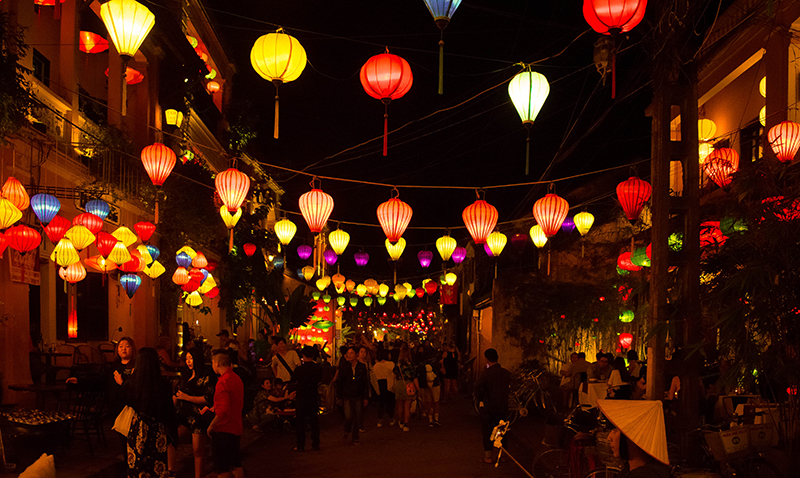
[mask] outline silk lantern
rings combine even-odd
[[[632,176],[627,180],[622,182],[617,186],[616,191],[618,199],[625,213],[627,219],[631,222],[637,221],[644,206],[650,198],[652,189],[651,185],[637,177]]]
[[[81,251],[87,247],[95,241],[95,236],[85,226],[77,225],[71,228],[66,232],[65,236],[71,240],[77,250]]]
[[[367,293],[367,289],[366,285],[362,284],[358,284],[356,287],[356,292],[359,297],[364,297]]]
[[[190,278],[188,272],[185,267],[179,266],[175,271],[172,277],[172,281],[176,284],[182,286],[189,282]]]
[[[285,33],[281,27],[274,33],[269,33],[258,38],[251,50],[250,59],[254,70],[263,78],[273,83],[276,88],[274,122],[274,138],[279,139],[279,100],[278,91],[281,84],[293,81],[298,78],[306,66],[307,58],[305,50],[297,39]]]
[[[111,252],[118,241],[114,236],[107,232],[103,231],[99,231],[95,237],[95,244],[98,250],[103,257],[107,258]]]
[[[301,212],[309,227],[311,233],[319,233],[325,225],[334,207],[334,202],[331,196],[319,189],[313,187],[313,179],[312,181],[312,190],[303,194],[299,199],[299,205]]]
[[[85,264],[100,272],[106,273],[116,269],[117,265],[105,259],[100,255],[96,255],[83,260]]]
[[[337,262],[338,258],[338,257],[335,251],[331,249],[328,249],[323,252],[323,257],[327,264],[329,265],[333,265]]]
[[[22,213],[12,202],[4,198],[0,198],[0,228],[3,229],[9,227],[21,219]]]
[[[378,288],[378,294],[382,297],[386,297],[389,291],[389,289],[388,285],[384,284],[380,284]]]
[[[254,254],[257,248],[255,244],[250,243],[246,243],[243,245],[243,249],[245,253],[248,257],[252,257]]]
[[[498,217],[498,213],[496,208],[479,197],[477,200],[462,211],[462,218],[472,238],[476,245],[480,245],[485,243],[488,236],[494,229],[497,223]]]
[[[108,40],[93,32],[87,31],[80,31],[79,36],[80,41],[79,50],[86,53],[93,54],[100,53],[109,49],[109,45]]]
[[[219,295],[219,291],[220,292],[218,287],[214,287],[208,291],[205,295],[210,299],[213,299],[215,298]]]
[[[188,269],[191,267],[192,261],[192,257],[188,253],[184,252],[179,252],[181,253],[176,254],[175,259],[176,263],[181,267]]]
[[[199,269],[203,269],[207,266],[208,262],[205,256],[202,252],[198,252],[192,260],[192,264],[191,262],[192,267]]]
[[[123,242],[119,241],[114,246],[110,254],[108,255],[107,260],[117,265],[118,266],[127,262],[131,260],[131,256],[130,253],[126,247]]]
[[[5,234],[8,241],[8,246],[24,255],[26,253],[38,248],[41,242],[41,236],[37,231],[23,224],[19,224],[8,229]]]
[[[101,17],[107,29],[110,38],[119,54],[126,62],[132,58],[143,42],[155,23],[155,17],[145,6],[133,0],[110,0],[100,6]]]
[[[156,279],[165,272],[165,267],[159,262],[156,259],[152,264],[145,269],[145,274],[152,279]]]
[[[202,305],[203,301],[202,296],[197,291],[193,291],[187,295],[185,301],[189,306],[196,307]]]
[[[167,125],[176,126],[174,127],[180,128],[184,117],[182,112],[174,109],[168,109],[164,112],[165,114],[165,118]]]
[[[216,191],[224,205],[230,213],[235,213],[241,206],[248,192],[250,185],[250,180],[248,176],[235,168],[230,168],[217,174],[215,180]]]
[[[226,228],[230,230],[229,247],[229,252],[233,250],[233,228],[235,227],[242,215],[242,211],[241,208],[237,209],[234,214],[230,213],[225,205],[220,207],[220,215]]]
[[[137,273],[143,271],[145,266],[145,262],[141,255],[138,251],[131,251],[130,254],[131,259],[128,261],[118,265],[118,267],[121,271],[131,273]]]
[[[448,25],[453,15],[460,4],[462,0],[424,0],[433,18],[435,23],[440,30],[439,53],[439,73],[438,94],[443,95],[443,80],[444,50],[443,31]]]
[[[404,238],[399,238],[399,240],[394,244],[391,243],[388,238],[385,241],[385,245],[390,257],[392,261],[397,261],[401,256],[406,246],[406,242]]]
[[[445,276],[445,281],[448,286],[451,286],[455,284],[457,280],[457,275],[453,273],[447,273]]]
[[[303,260],[304,260],[308,259],[311,255],[313,251],[313,250],[310,246],[306,245],[301,245],[297,247],[297,253],[299,257]]]
[[[351,292],[355,289],[356,285],[354,281],[352,280],[347,280],[345,283],[345,285],[347,292]]]
[[[52,260],[62,267],[66,267],[79,261],[80,261],[79,254],[70,240],[66,238],[62,238],[55,247],[51,256],[51,260]]]
[[[409,223],[413,213],[412,208],[406,203],[399,199],[396,195],[378,206],[377,211],[377,216],[385,235],[393,243],[398,241],[405,231]],[[397,193],[396,187],[392,193]]]
[[[377,301],[380,306],[383,306],[386,302],[386,297],[379,297],[378,296]]]
[[[498,257],[502,252],[504,248],[507,243],[507,239],[506,235],[498,231],[494,231],[487,238],[486,244],[489,248],[493,256]]]
[[[435,245],[443,261],[446,261],[450,259],[454,251],[457,246],[457,241],[453,238],[448,235],[447,236],[443,236],[437,239]]]
[[[591,228],[593,224],[594,220],[594,216],[590,213],[584,211],[575,215],[573,219],[575,223],[576,228],[581,236],[585,236]]]
[[[451,256],[451,258],[454,262],[456,264],[460,264],[466,258],[467,252],[466,248],[459,246],[457,247],[456,247]]]
[[[356,307],[358,304],[358,297],[350,297],[349,302],[351,307]]]
[[[520,117],[527,132],[525,170],[525,175],[529,175],[530,141],[530,128],[538,115],[550,91],[549,84],[545,76],[539,73],[531,71],[529,66],[525,70],[514,76],[509,83],[508,90],[509,95]]]
[[[371,306],[373,302],[373,298],[368,296],[364,298],[364,302],[365,306],[369,307]]]
[[[61,206],[60,201],[54,196],[47,194],[41,193],[33,196],[30,201],[31,208],[40,222],[45,225],[49,224],[58,213]]]
[[[9,177],[0,191],[3,197],[7,199],[21,211],[23,211],[29,207],[30,203],[30,198],[25,189],[18,179],[13,177]]]
[[[347,299],[343,296],[338,296],[336,299],[337,304],[341,307],[342,305],[343,307]]]
[[[428,268],[432,262],[433,254],[431,251],[423,250],[418,253],[418,258],[420,265],[424,268]]]
[[[549,238],[555,236],[561,228],[562,224],[568,213],[569,209],[569,205],[567,201],[553,193],[549,193],[542,198],[536,201],[533,207],[533,215],[536,221],[544,233]]]
[[[354,259],[358,267],[362,267],[366,266],[369,260],[369,254],[363,251],[358,252],[354,254]]]
[[[715,137],[716,131],[716,125],[713,120],[704,118],[698,120],[698,137],[699,141],[704,142],[709,141]]]
[[[632,272],[641,271],[642,267],[636,265],[632,262],[631,257],[631,252],[628,251],[623,253],[618,257],[617,264],[621,269]]]
[[[8,245],[8,241],[5,235],[6,234],[0,233],[0,258],[1,258]]]
[[[346,232],[338,228],[329,234],[329,240],[331,247],[335,253],[335,254],[340,255],[344,252],[348,244],[350,239],[350,235]]]
[[[175,165],[176,161],[176,155],[172,149],[161,143],[155,143],[144,148],[141,153],[141,159],[145,169],[154,186],[158,187],[162,185],[171,172]],[[156,190],[154,221],[157,225],[159,216],[158,209],[158,190]]]
[[[303,277],[308,281],[314,276],[314,267],[310,266],[306,266],[302,268]]]
[[[575,225],[574,220],[573,218],[568,216],[564,220],[562,224],[561,228],[565,233],[570,234],[574,231],[576,226]]]
[[[120,226],[111,234],[115,237],[125,245],[125,247],[129,247],[137,241],[138,237],[128,228],[124,226]]]
[[[129,298],[132,298],[135,293],[141,284],[141,277],[135,274],[125,274],[120,277],[120,282]]]
[[[97,234],[102,230],[103,224],[103,220],[98,216],[92,213],[86,212],[76,216],[72,221],[73,225],[79,225],[84,227],[88,230],[93,234]]]
[[[134,225],[134,229],[138,235],[143,242],[147,242],[151,238],[154,233],[156,229],[156,225],[146,221],[142,221],[144,222],[139,222]]]
[[[44,230],[51,242],[54,244],[58,243],[72,224],[62,216],[56,215],[52,219],[47,226],[44,227]],[[0,205],[0,210],[2,210],[2,205]],[[0,200],[1,204],[3,200]]]
[[[784,121],[770,128],[768,135],[768,140],[773,151],[779,160],[783,162],[791,162],[794,158],[800,146],[800,124],[790,121]]]
[[[413,77],[410,66],[407,61],[396,55],[390,54],[387,47],[386,52],[372,57],[363,65],[360,71],[360,81],[365,91],[369,96],[381,100],[385,107],[384,122],[384,129],[383,156],[387,156],[388,146],[388,106],[390,102],[404,96],[409,90],[413,82]]]
[[[728,186],[732,179],[732,174],[738,171],[739,163],[739,156],[737,152],[730,148],[719,148],[709,154],[705,161],[703,166],[706,173],[718,186],[724,188]]]
[[[396,297],[400,300],[404,299],[406,296],[408,291],[406,287],[405,286],[401,284],[397,284],[396,286],[395,284],[395,297]]]
[[[529,232],[531,238],[533,242],[537,248],[542,248],[546,244],[548,239],[541,227],[537,224],[532,227]]]
[[[176,256],[182,253],[183,253],[188,256],[189,256],[190,259],[194,258],[194,257],[197,253],[194,249],[187,245],[183,245],[177,252],[176,250]],[[190,264],[186,266],[188,268]],[[214,270],[212,269],[208,268],[210,269],[208,270]]]
[[[420,287],[415,289],[415,293],[418,298],[422,298],[424,296],[425,292],[425,290],[424,289]]]
[[[437,291],[438,287],[438,284],[434,281],[429,281],[424,284],[424,287],[425,291],[428,295],[432,295]]]
[[[87,272],[83,265],[79,261],[66,267],[61,267],[59,270],[59,276],[64,280],[68,282],[73,284],[85,279]]]
[[[274,226],[274,231],[279,241],[283,245],[288,245],[293,238],[297,230],[297,226],[293,222],[285,218],[281,220],[276,222]]]
[[[84,208],[87,213],[90,213],[98,217],[103,221],[107,218],[110,213],[110,208],[109,204],[105,201],[100,199],[94,199],[87,202]]]
[[[632,334],[628,333],[621,333],[619,336],[619,342],[620,346],[624,349],[628,349],[632,346],[633,338]]]

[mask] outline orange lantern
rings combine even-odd
[[[393,196],[387,201],[379,205],[377,212],[378,219],[385,234],[388,240],[393,243],[397,242],[405,231],[409,223],[413,213],[412,208],[406,203],[398,199],[399,193],[395,187],[392,192],[398,194],[398,196]]]
[[[216,190],[224,204],[230,213],[235,213],[241,206],[248,192],[250,184],[250,180],[248,176],[235,168],[230,168],[225,171],[221,172],[216,175],[215,182]]]
[[[108,50],[109,46],[108,40],[97,34],[89,31],[80,31],[79,38],[80,36],[80,42],[79,49],[84,52],[92,54],[99,53]]]
[[[387,46],[385,53],[371,57],[362,67],[360,71],[360,80],[366,93],[372,97],[381,100],[385,106],[383,156],[387,156],[388,140],[388,106],[390,102],[403,96],[408,92],[413,82],[413,76],[408,62],[400,57],[389,53]]]
[[[645,204],[650,198],[652,189],[651,185],[637,177],[633,176],[627,180],[622,182],[617,186],[616,190],[618,198],[628,220],[632,222],[638,219]]]
[[[498,210],[481,198],[477,192],[478,199],[464,210],[462,214],[462,218],[466,226],[476,245],[484,244],[488,236],[495,228],[498,218]]]
[[[719,187],[725,187],[729,185],[732,179],[732,174],[738,171],[739,161],[739,156],[737,152],[730,148],[719,148],[708,155],[703,165],[706,173]]]
[[[311,232],[316,233],[320,232],[325,225],[331,213],[334,206],[334,202],[331,196],[319,189],[313,187],[314,181],[312,178],[312,190],[303,194],[299,199],[299,205],[301,212],[309,227]]]
[[[172,281],[176,284],[182,286],[189,282],[190,277],[186,268],[182,267],[178,267],[175,271],[172,277]]]
[[[177,159],[173,150],[162,143],[155,143],[144,148],[141,153],[141,159],[148,175],[155,186],[161,186],[167,178],[176,164]]]
[[[23,211],[29,207],[30,203],[30,199],[24,187],[20,182],[20,181],[13,177],[9,177],[0,192],[3,198],[8,199],[15,207],[21,211]]]
[[[86,259],[84,259],[84,263],[89,266],[101,272],[109,272],[117,268],[116,264],[103,258],[100,254]]]
[[[201,252],[197,252],[196,256],[192,259],[192,267],[194,268],[201,269],[206,267],[208,263],[206,258],[204,254]]]
[[[125,76],[125,80],[127,85],[134,85],[142,82],[144,78],[144,74],[130,67],[126,67]],[[106,69],[105,74],[108,78],[109,74],[109,71],[110,70]]]
[[[61,267],[59,270],[59,276],[64,280],[70,283],[76,283],[84,279],[85,279],[87,272],[83,265],[79,262],[77,262],[65,267]]]
[[[553,193],[549,193],[534,203],[533,210],[533,215],[537,223],[548,238],[555,236],[560,229],[562,224],[568,213],[569,209],[569,205],[567,201]]]
[[[220,85],[218,82],[214,81],[209,81],[206,86],[208,92],[212,94],[212,95],[220,90]]]
[[[791,162],[800,148],[800,124],[789,121],[783,121],[777,125],[773,126],[768,133],[768,140],[773,151],[781,162]]]

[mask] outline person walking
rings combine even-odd
[[[457,398],[458,392],[458,388],[459,368],[461,359],[460,354],[454,342],[450,342],[446,346],[441,358],[442,360],[442,369],[444,385],[444,396],[441,403],[445,403],[450,400]]]
[[[511,379],[511,373],[500,365],[497,350],[490,348],[483,353],[487,361],[486,369],[482,372],[475,385],[475,393],[481,409],[481,420],[484,451],[484,462],[490,464],[494,462],[493,456],[494,450],[493,442],[490,437],[493,429],[500,421],[508,417],[509,388]]]
[[[390,351],[382,348],[378,353],[379,362],[374,365],[373,371],[377,380],[379,390],[378,401],[378,420],[377,427],[382,427],[384,413],[390,420],[389,426],[393,426],[395,422],[394,417],[395,398],[394,389],[395,378],[393,373],[395,366],[394,362],[389,360]]]
[[[422,353],[418,353],[414,360],[417,363],[416,374],[414,378],[414,384],[419,392],[423,409],[429,420],[429,427],[440,427],[439,418],[439,404],[441,389],[439,379],[434,370],[432,365],[426,362]]]
[[[363,412],[368,402],[369,386],[369,380],[366,366],[358,360],[355,346],[349,346],[339,369],[337,383],[338,395],[342,401],[345,416],[344,433],[344,442],[348,441],[350,433],[352,433],[352,444],[359,445],[359,433],[363,423]]]
[[[416,399],[417,390],[414,384],[415,368],[411,360],[410,348],[405,344],[401,345],[398,355],[397,363],[394,370],[395,376],[395,384],[394,389],[396,405],[395,408],[395,416],[399,423],[400,428],[405,432],[409,432],[409,426],[411,402]]]
[[[315,360],[317,355],[315,347],[305,346],[301,351],[302,364],[294,372],[297,383],[295,398],[296,418],[295,428],[296,432],[296,451],[303,451],[305,446],[305,434],[306,424],[309,423],[311,434],[311,448],[316,451],[320,451],[319,414],[319,385],[322,381],[322,368]]]
[[[236,478],[244,478],[240,452],[240,442],[242,431],[242,414],[244,395],[244,389],[243,382],[233,370],[230,355],[227,350],[216,350],[212,359],[212,368],[219,377],[216,385],[214,397],[214,418],[207,428],[207,433],[211,439],[212,455],[214,470],[219,478],[228,478],[232,475]]]

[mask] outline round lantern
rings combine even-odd
[[[151,238],[155,231],[156,227],[155,225],[146,221],[142,221],[144,222],[139,222],[134,225],[134,229],[139,237],[143,242],[147,242]]]
[[[709,154],[705,161],[703,166],[706,173],[719,187],[725,187],[729,185],[732,179],[732,174],[738,171],[739,163],[739,156],[737,152],[730,148],[719,148]]]
[[[406,297],[408,290],[405,286],[401,284],[397,284],[396,286],[395,284],[395,297],[400,300],[404,299]]]
[[[594,221],[594,216],[590,213],[584,211],[579,213],[574,216],[574,220],[576,228],[582,237],[591,229]]]
[[[645,204],[650,198],[652,189],[651,185],[637,177],[633,176],[627,180],[620,183],[616,189],[618,199],[625,213],[627,219],[632,222],[638,219]]]
[[[533,207],[533,215],[536,221],[541,227],[545,235],[549,238],[555,236],[560,229],[569,211],[569,206],[567,201],[553,193],[549,193],[542,198],[536,201]]]
[[[404,96],[409,90],[413,82],[413,77],[410,66],[407,61],[400,57],[389,53],[387,48],[385,53],[371,57],[362,67],[360,71],[360,81],[365,91],[369,96],[381,100],[385,106],[383,156],[387,156],[388,140],[388,106],[390,102]]]
[[[183,267],[187,269],[191,267],[192,263],[192,257],[185,252],[181,252],[175,255],[175,259],[176,263],[181,267]]]
[[[245,253],[248,257],[252,257],[256,250],[256,246],[254,244],[250,243],[246,243],[243,245],[243,249]]]
[[[343,296],[338,296],[336,299],[337,304],[341,307],[342,305],[343,307],[347,299]]]
[[[41,236],[37,231],[23,224],[21,224],[8,229],[5,234],[8,241],[8,246],[17,251],[23,254],[38,248],[41,242]]]
[[[198,252],[192,260],[191,265],[195,268],[202,269],[206,267],[208,263],[208,262],[205,256],[202,252]]]
[[[126,61],[132,58],[143,42],[155,23],[155,17],[145,6],[133,0],[110,0],[100,6],[101,17],[107,29],[109,36],[119,54]]]
[[[23,211],[29,207],[30,203],[30,198],[21,182],[13,177],[9,177],[0,191],[3,197],[7,199],[21,211]]]
[[[430,251],[424,250],[418,253],[418,259],[421,267],[426,268],[430,266],[434,254]]]
[[[432,295],[437,291],[438,287],[437,283],[434,281],[428,281],[424,286],[424,288],[428,295]]]
[[[620,346],[624,349],[627,349],[631,347],[633,340],[633,336],[629,333],[623,333],[619,335],[619,342]]]
[[[377,216],[386,237],[393,243],[398,241],[405,231],[409,223],[413,213],[412,208],[406,203],[402,201],[397,197],[393,197],[378,206],[377,212]],[[395,188],[392,192],[398,192]]]
[[[334,207],[334,203],[331,196],[319,189],[312,187],[312,190],[303,194],[299,200],[299,205],[301,212],[309,227],[311,233],[319,233],[325,225]]]
[[[373,298],[369,296],[368,296],[364,298],[364,302],[365,306],[369,307],[371,306],[373,302]]]
[[[352,307],[356,307],[358,304],[358,297],[350,297],[349,302],[350,306]]]
[[[299,257],[303,260],[304,260],[308,259],[311,255],[313,251],[313,250],[310,246],[306,245],[301,245],[297,247],[297,253]]]
[[[138,237],[128,228],[124,226],[120,226],[111,234],[115,237],[125,245],[125,247],[129,247],[137,241]]]
[[[119,241],[114,246],[111,252],[108,256],[107,260],[117,265],[123,264],[131,260],[131,256],[129,251],[125,246],[123,242]]]
[[[496,231],[490,234],[487,238],[486,244],[489,248],[493,256],[498,257],[501,253],[507,243],[507,238],[502,232]]]
[[[346,232],[342,230],[337,228],[338,229],[330,233],[329,238],[330,245],[333,250],[337,255],[341,255],[344,251],[348,244],[350,239],[350,235]]]
[[[356,287],[356,292],[359,297],[363,297],[367,292],[368,290],[365,284],[358,284]]]
[[[327,264],[329,265],[333,265],[337,262],[338,258],[338,257],[335,251],[331,249],[326,249],[323,253],[323,257]]]
[[[619,320],[624,323],[629,323],[633,321],[635,316],[634,312],[631,310],[625,310],[619,313]]]
[[[456,247],[451,256],[451,259],[455,262],[453,263],[460,264],[466,258],[467,252],[466,248],[459,246],[457,247]]]
[[[230,168],[225,171],[221,172],[216,175],[215,182],[216,190],[220,198],[224,205],[230,213],[235,213],[241,206],[248,192],[250,185],[250,180],[248,176],[235,168]]]
[[[457,246],[457,241],[453,238],[448,235],[447,236],[443,236],[437,239],[435,244],[438,251],[443,261],[446,261],[450,259],[454,251]]]
[[[84,266],[80,262],[76,262],[66,267],[61,267],[59,270],[59,276],[64,280],[70,283],[76,283],[84,279],[85,279],[87,272]]]
[[[447,273],[445,276],[445,280],[448,286],[451,286],[455,284],[457,280],[457,275],[453,273]]]
[[[548,239],[541,227],[538,224],[533,226],[530,230],[530,236],[533,242],[537,248],[542,248],[546,243]]]
[[[288,245],[293,238],[297,230],[297,226],[291,221],[287,219],[283,219],[276,222],[274,226],[274,230],[277,237],[280,243],[284,245]]]
[[[179,266],[175,271],[172,277],[172,281],[176,284],[182,286],[189,282],[190,278],[188,271],[185,267]]]
[[[390,290],[388,285],[384,284],[380,284],[379,287],[378,292],[379,296],[384,297],[386,297],[389,291]]]
[[[480,198],[479,199],[462,211],[462,218],[472,238],[476,245],[480,245],[485,243],[488,236],[494,229],[497,223],[498,217],[498,212],[496,208]]]
[[[161,186],[170,174],[176,163],[176,155],[172,149],[161,143],[155,143],[144,148],[141,153],[141,159],[145,169],[154,186]]]
[[[80,261],[79,254],[70,240],[66,238],[62,238],[55,247],[51,257],[57,264],[63,267],[67,267],[70,265]]]
[[[81,251],[87,247],[95,241],[95,235],[85,227],[80,225],[75,225],[66,232],[65,236],[71,240],[77,250]]]
[[[275,104],[274,138],[279,139],[279,102],[278,89],[281,84],[292,81],[298,78],[306,66],[307,58],[305,50],[297,39],[287,34],[280,27],[276,32],[261,36],[256,41],[251,51],[250,57],[252,66],[261,77],[273,83],[276,89]]]
[[[313,277],[315,272],[314,267],[310,266],[306,266],[302,268],[302,273],[305,280],[310,281]]]
[[[221,86],[218,81],[210,81],[206,84],[206,88],[208,92],[212,95],[220,90]]]
[[[397,261],[401,256],[406,246],[406,242],[404,238],[401,238],[394,244],[391,243],[388,238],[385,241],[385,246],[390,257],[392,261]]]
[[[59,212],[61,205],[59,200],[55,197],[48,194],[41,193],[33,196],[30,201],[31,208],[36,216],[42,224],[47,225]]]
[[[531,71],[529,66],[525,71],[519,73],[509,82],[508,91],[510,97],[527,131],[525,175],[529,174],[530,140],[530,128],[540,111],[550,91],[549,83],[543,74]]]
[[[369,254],[363,251],[358,252],[354,254],[354,259],[356,263],[357,266],[362,267],[366,266],[369,260]]]
[[[4,229],[9,227],[21,219],[22,213],[12,202],[4,198],[0,198],[0,229]]]
[[[102,230],[103,224],[103,220],[98,216],[92,213],[87,212],[80,214],[73,218],[72,224],[77,226],[79,225],[84,227],[93,234],[97,234]]]
[[[382,306],[386,303],[386,297],[378,297],[377,300],[378,304]]]
[[[794,158],[800,146],[800,124],[789,121],[784,121],[774,126],[769,131],[768,138],[771,148],[781,162],[791,162]]]
[[[620,269],[632,272],[639,271],[643,268],[634,264],[631,259],[631,252],[623,252],[618,258],[617,264]]]

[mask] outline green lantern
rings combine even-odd
[[[400,298],[397,294],[392,294],[391,298],[392,297],[397,303],[399,303],[401,299]]]
[[[344,306],[346,299],[344,296],[338,296],[336,300],[338,305],[340,306]]]
[[[358,297],[351,297],[349,301],[349,302],[352,308],[358,305]]]
[[[330,303],[330,302],[332,298],[329,294],[326,294],[322,296],[324,303]]]
[[[624,323],[629,323],[633,321],[635,316],[634,312],[631,310],[625,310],[619,313],[619,320]]]
[[[641,267],[651,267],[651,260],[647,256],[645,247],[641,247],[634,250],[634,252],[631,256],[631,262],[635,265]]]
[[[668,239],[668,244],[671,250],[676,251],[676,252],[681,250],[683,246],[683,237],[682,233],[677,232],[671,234]]]
[[[377,300],[378,304],[382,306],[386,303],[386,297],[378,297]]]
[[[617,266],[616,269],[617,273],[622,276],[629,275],[630,273],[630,271],[625,270]]]
[[[312,296],[313,300],[317,301],[320,299],[321,295],[322,294],[318,291],[314,291],[313,293],[312,291]]]
[[[371,306],[373,302],[373,298],[369,296],[368,296],[364,298],[364,304],[368,307],[370,307]]]
[[[326,329],[330,328],[333,324],[331,321],[323,319],[313,322],[312,326],[318,329]]]

